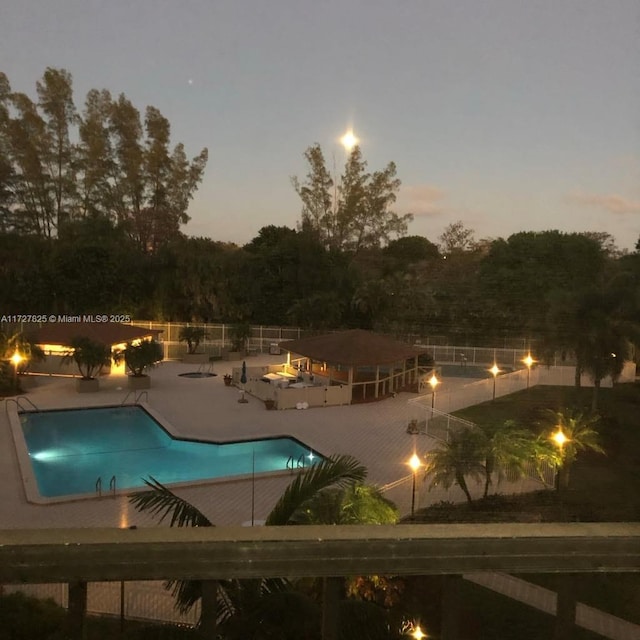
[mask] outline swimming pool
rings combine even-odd
[[[191,482],[284,470],[314,463],[321,459],[318,453],[292,437],[277,437],[259,440],[219,443],[173,438],[141,405],[83,409],[24,412],[19,414],[21,429],[40,496],[44,498],[77,497],[86,494],[95,496],[100,487],[103,495],[112,490],[133,489],[145,487],[143,479],[152,476],[164,484]]]

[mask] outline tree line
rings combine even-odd
[[[65,237],[67,226],[78,220],[102,219],[122,228],[141,252],[152,251],[179,234],[180,227],[188,221],[187,209],[190,200],[202,177],[207,160],[207,148],[189,162],[182,144],[170,145],[170,123],[157,108],[148,105],[143,116],[123,93],[115,99],[107,89],[88,91],[82,110],[74,104],[72,77],[65,69],[47,68],[36,86],[37,100],[33,101],[27,94],[12,91],[7,75],[0,71],[0,231],[44,238]]]
[[[8,314],[121,314],[153,320],[294,325],[317,330],[359,327],[392,333],[438,336],[452,344],[502,346],[512,337],[530,342],[541,356],[555,351],[582,361],[577,370],[594,370],[602,376],[620,366],[638,337],[640,310],[640,241],[633,253],[620,252],[608,233],[520,232],[507,238],[479,239],[461,220],[448,226],[437,239],[407,234],[412,215],[392,210],[401,185],[392,161],[383,170],[370,171],[359,147],[353,148],[339,177],[330,174],[320,145],[314,144],[305,152],[308,174],[291,180],[302,204],[297,227],[266,225],[244,246],[186,235],[188,204],[205,170],[207,150],[188,162],[182,143],[170,146],[170,124],[156,107],[146,107],[144,118],[123,93],[116,99],[106,90],[89,90],[82,111],[74,106],[71,75],[65,70],[48,68],[37,85],[37,101],[11,90],[8,79],[0,72],[0,307]]]

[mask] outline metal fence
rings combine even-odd
[[[532,352],[526,348],[497,348],[466,346],[438,345],[430,345],[419,342],[414,345],[421,348],[433,357],[434,361],[438,363],[453,363],[458,364],[462,367],[469,366],[478,366],[489,367],[496,364],[500,367],[522,368],[524,358]],[[568,356],[561,361],[557,356],[550,365],[554,366],[565,365],[570,366],[576,364],[572,357]]]
[[[200,618],[200,605],[199,601],[187,614],[180,614],[175,608],[175,600],[169,591],[164,589],[162,581],[133,581],[131,582],[89,582],[87,590],[87,612],[96,615],[121,616],[125,619],[162,622],[195,626]],[[68,608],[68,584],[53,583],[47,584],[4,585],[3,590],[8,593],[19,592],[41,599],[51,599],[64,608]]]
[[[171,360],[182,358],[187,351],[186,343],[180,341],[180,331],[185,327],[193,327],[204,328],[206,335],[200,343],[198,350],[212,357],[220,357],[232,347],[233,324],[217,323],[188,323],[158,322],[143,320],[135,320],[130,323],[137,326],[162,331],[160,338],[164,345],[164,358]],[[257,325],[251,327],[251,333],[246,342],[247,353],[268,353],[282,341],[297,339],[315,334],[316,332],[295,327],[267,326]]]
[[[531,384],[544,384],[546,369],[536,369],[531,372],[525,369],[502,375],[495,378],[474,382],[450,392],[441,392],[435,395],[431,393],[409,400],[411,419],[407,430],[415,429],[417,433],[424,434],[445,443],[449,442],[451,435],[467,429],[475,429],[479,427],[474,423],[447,413],[475,405],[528,388]],[[537,480],[549,487],[554,487],[556,469],[554,465],[547,462],[536,463],[532,461],[524,466],[524,471],[527,477]],[[558,380],[564,380],[571,377],[557,374],[547,376],[553,379],[552,384],[558,384]],[[568,366],[561,368],[570,371]],[[512,479],[509,474],[507,471],[506,477]]]

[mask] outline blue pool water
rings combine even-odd
[[[303,461],[306,466],[322,458],[298,440],[286,437],[218,444],[207,442],[172,438],[141,406],[128,406],[34,412],[20,414],[23,432],[40,495],[47,498],[96,493],[96,478],[102,477],[103,492],[108,493],[110,479],[115,476],[117,489],[132,489],[144,486],[143,478],[153,477],[164,484],[195,481],[266,472],[284,470],[294,461],[294,466]]]

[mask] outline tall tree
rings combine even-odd
[[[155,107],[147,107],[145,120],[146,142],[143,138],[143,129],[139,112],[123,94],[112,106],[111,122],[116,160],[116,210],[118,219],[143,251],[154,252],[162,245],[178,236],[180,225],[188,222],[187,208],[194,192],[202,178],[208,155],[206,148],[189,163],[186,158],[183,146],[179,143],[170,154],[168,147],[170,131],[169,123]]]
[[[631,357],[633,344],[640,345],[640,324],[637,320],[640,306],[640,296],[632,274],[623,272],[599,283],[595,282],[590,288],[558,290],[549,295],[549,309],[547,313],[545,339],[543,343],[548,361],[558,351],[564,357],[575,358],[575,386],[580,387],[582,374],[588,373],[594,382],[592,410],[597,411],[598,394],[602,379],[609,376],[615,381],[623,370],[625,361]]]
[[[544,337],[551,298],[559,292],[577,292],[590,289],[601,280],[605,272],[606,258],[598,241],[578,233],[564,233],[552,230],[540,232],[523,232],[511,235],[507,240],[500,239],[493,242],[489,251],[482,259],[479,277],[480,292],[486,300],[485,307],[489,313],[487,318],[493,326],[504,330],[537,338]]]
[[[212,322],[232,317],[234,285],[228,280],[233,277],[232,256],[240,252],[236,246],[212,241],[207,238],[189,238],[179,237],[162,248],[155,257],[156,287],[156,315],[168,319],[184,320],[192,322],[201,321]]]
[[[55,240],[52,246],[50,286],[54,299],[52,312],[69,314],[88,313],[98,314],[107,312],[135,315],[144,307],[144,300],[151,297],[153,289],[146,259],[122,229],[114,226],[107,218],[98,217],[83,219],[67,223],[64,234]]]
[[[594,383],[592,402],[592,411],[596,412],[598,405],[599,390],[603,379],[609,375],[615,382],[620,375],[626,362],[632,354],[631,338],[640,343],[640,325],[626,321],[620,316],[619,309],[621,301],[618,293],[613,290],[588,292],[580,297],[575,310],[577,322],[573,323],[577,330],[573,337],[576,360],[576,371],[589,373]],[[578,376],[575,381],[579,384]]]
[[[396,166],[392,161],[381,171],[367,174],[367,163],[363,158],[359,146],[355,146],[348,157],[343,174],[332,195],[331,191],[335,184],[326,168],[320,145],[316,143],[306,151],[305,156],[311,167],[303,184],[296,178],[292,178],[293,186],[303,203],[301,227],[313,230],[327,247],[356,253],[366,248],[383,246],[394,237],[406,234],[408,224],[414,217],[410,214],[399,215],[391,210],[401,183],[396,176]]]
[[[114,152],[116,164],[115,171],[115,186],[114,191],[117,220],[119,224],[127,224],[138,215],[144,207],[145,201],[144,165],[143,130],[139,112],[122,93],[111,106],[110,123],[111,132],[114,143]]]
[[[75,149],[70,140],[71,129],[77,122],[77,114],[73,99],[72,79],[69,72],[48,67],[41,80],[37,82],[38,106],[44,116],[45,126],[45,147],[43,151],[43,161],[52,184],[54,203],[53,214],[57,231],[69,220],[75,198]]]
[[[342,311],[341,292],[348,277],[345,273],[345,261],[342,255],[327,250],[319,241],[316,234],[307,229],[297,231],[289,228],[269,225],[260,229],[259,234],[249,243],[243,247],[243,253],[246,257],[244,276],[242,286],[245,290],[248,313],[254,321],[267,324],[282,322],[282,318],[287,318],[289,322],[307,327],[316,322],[327,322],[330,329],[342,324]],[[318,307],[325,309],[327,313],[317,314]]]
[[[303,202],[300,226],[302,230],[311,230],[317,234],[318,238],[324,246],[330,246],[334,235],[335,217],[334,203],[335,199],[332,193],[334,182],[325,165],[325,160],[320,145],[316,143],[305,151],[304,156],[310,166],[305,183],[301,183],[297,177],[292,177],[292,184]]]
[[[8,134],[11,159],[16,173],[15,206],[12,229],[24,233],[34,233],[48,237],[54,236],[56,227],[55,208],[55,193],[50,175],[47,170],[46,163],[49,154],[47,128],[46,123],[37,111],[37,107],[26,94],[12,93],[11,98],[12,106],[16,113],[15,117],[10,118],[8,125]]]
[[[103,216],[114,222],[117,220],[113,192],[113,182],[115,175],[115,160],[113,150],[113,144],[110,132],[110,118],[112,107],[112,99],[109,91],[92,89],[87,93],[84,110],[80,118],[79,126],[78,165],[79,169],[77,181],[80,215],[86,217]]]
[[[440,252],[445,255],[470,250],[474,242],[474,229],[466,228],[463,221],[459,220],[448,225],[439,237],[439,244]]]
[[[82,114],[78,115],[73,99],[71,74],[63,69],[47,68],[41,80],[36,83],[38,103],[21,93],[12,93],[6,76],[0,73],[0,230],[54,237],[63,234],[65,224],[75,218],[103,216],[125,227],[142,251],[153,253],[162,245],[179,235],[181,226],[187,223],[189,203],[202,178],[207,159],[206,148],[189,162],[182,143],[170,149],[170,124],[156,107],[147,107],[143,126],[138,109],[122,93],[115,102],[108,91],[90,90]]]
[[[9,125],[9,114],[11,94],[11,89],[9,81],[6,75],[0,71],[0,232],[8,232],[13,226],[11,215],[15,185],[15,173],[10,154]]]

